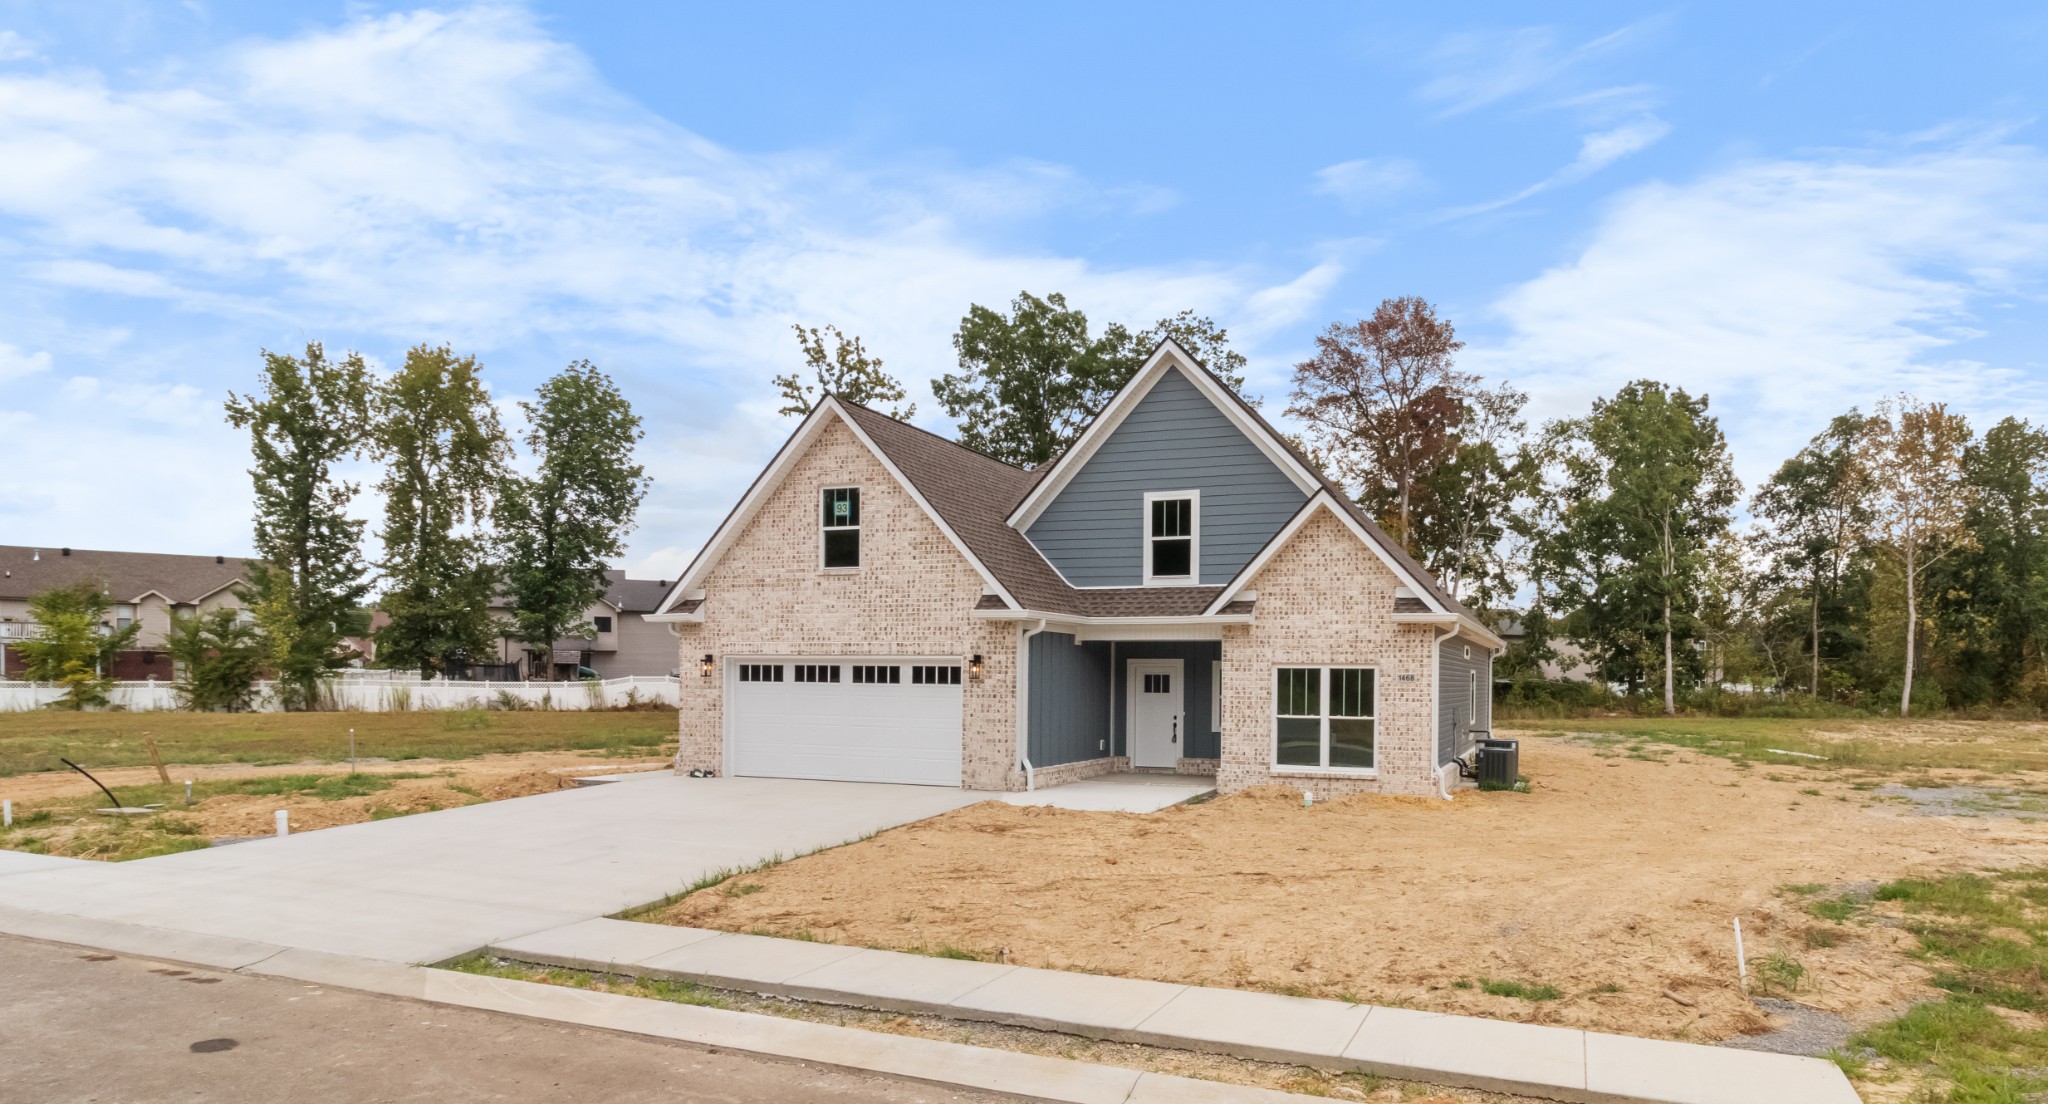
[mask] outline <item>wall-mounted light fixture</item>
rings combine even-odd
[[[704,677],[708,677],[712,674],[714,665],[714,655],[706,653],[702,658],[700,664],[700,672]]]
[[[970,677],[978,680],[982,676],[983,670],[983,656],[980,654],[975,654],[971,656],[969,663],[969,671]]]

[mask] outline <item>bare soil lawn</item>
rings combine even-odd
[[[108,804],[103,794],[75,772],[45,772],[0,779],[0,796],[15,801],[16,825],[0,832],[0,848],[71,857],[113,860],[141,858],[210,846],[216,841],[273,834],[275,811],[286,810],[294,833],[547,792],[573,785],[575,776],[668,767],[667,758],[631,760],[579,752],[541,752],[460,759],[365,763],[355,774],[343,766],[182,765],[171,767],[172,785],[162,786],[153,767],[119,768],[94,772],[126,805],[162,804],[160,812],[151,817],[107,818],[92,811]],[[194,804],[184,805],[182,781],[193,779]]]
[[[1774,1023],[1739,987],[1730,920],[1742,917],[1756,990],[1840,1015],[1858,1027],[1889,1019],[1937,993],[1895,906],[1869,904],[1870,889],[1897,878],[2048,864],[2048,824],[2005,812],[1939,815],[1879,787],[1899,777],[1918,786],[1995,786],[2038,803],[2048,778],[2002,757],[2000,774],[1906,759],[1882,769],[1794,759],[1782,767],[1657,741],[1523,734],[1523,767],[1534,792],[1463,793],[1454,801],[1358,797],[1304,807],[1295,791],[1256,791],[1145,816],[982,804],[702,889],[645,918],[667,922],[1172,981],[1274,991],[1708,1042],[1765,1031]],[[2036,737],[2029,732],[1994,741],[2006,752]],[[1825,902],[1859,899],[1861,904],[1831,912]]]

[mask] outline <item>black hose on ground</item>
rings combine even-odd
[[[118,809],[124,807],[112,792],[82,767],[67,759],[60,757],[60,762],[84,776],[105,793],[113,807]]]

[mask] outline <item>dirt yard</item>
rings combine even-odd
[[[576,776],[668,767],[667,759],[628,760],[593,753],[549,752],[484,756],[448,761],[426,759],[366,763],[353,775],[344,767],[297,764],[266,767],[218,764],[171,766],[172,786],[162,786],[154,768],[117,768],[94,772],[126,805],[162,804],[157,816],[113,819],[92,812],[108,803],[92,783],[74,772],[45,772],[0,779],[0,795],[15,802],[17,824],[0,835],[0,847],[62,856],[103,859],[132,859],[209,846],[215,841],[273,834],[275,811],[287,810],[292,831],[306,831],[548,792],[572,785]],[[183,780],[193,780],[194,804],[183,804]]]
[[[1274,991],[1709,1042],[1783,1028],[1742,993],[1730,921],[1742,917],[1754,986],[1863,1026],[1892,1016],[1934,992],[1898,921],[1866,906],[1871,887],[1894,878],[2048,863],[2048,824],[2031,820],[2048,774],[1913,768],[1913,792],[1900,794],[1879,771],[1763,766],[1667,745],[1523,735],[1523,767],[1534,792],[1463,793],[1454,801],[1358,797],[1303,808],[1297,792],[1262,790],[1143,816],[982,804],[701,890],[647,919],[1189,983]],[[1815,912],[1815,902],[1864,894],[1865,905],[1841,923]],[[1916,803],[1914,792],[1992,793],[2006,797],[1951,805]]]

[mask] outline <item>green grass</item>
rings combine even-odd
[[[191,713],[13,713],[0,726],[0,776],[66,768],[57,760],[67,757],[89,769],[150,764],[143,734],[153,734],[167,761],[180,764],[245,763],[262,765],[347,761],[349,728],[355,728],[357,755],[366,758],[403,759],[421,758],[460,759],[489,754],[547,751],[578,751],[625,757],[654,755],[675,742],[677,727],[675,711],[472,712],[195,714]]]
[[[731,1002],[714,991],[690,982],[635,978],[570,969],[537,966],[495,959],[480,953],[442,964],[445,969],[484,976],[534,982],[662,1000],[673,1003],[718,1008],[728,1008]]]
[[[1564,995],[1557,987],[1547,984],[1530,984],[1513,981],[1481,978],[1479,984],[1482,991],[1492,995],[1535,1001],[1546,1001],[1559,999]]]
[[[1616,747],[1640,748],[1648,744],[1680,747],[1746,764],[1765,764],[1778,768],[1843,769],[1889,772],[1946,768],[1975,769],[1995,774],[2048,769],[2048,743],[2008,721],[1917,721],[1875,717],[1845,718],[1645,717],[1535,718],[1500,722],[1500,729],[1549,734],[1576,734],[1610,738]],[[1857,732],[1852,738],[1822,738],[1816,732]],[[1794,752],[1825,757],[1816,759],[1776,752]]]
[[[2048,1010],[2048,878],[2046,869],[1984,875],[1964,873],[1940,878],[1899,880],[1878,887],[1873,900],[1892,903],[1904,912],[1906,928],[1917,938],[1916,954],[1934,969],[1933,984],[1947,991],[1945,999],[1918,1004],[1901,1017],[1859,1033],[1851,1042],[1893,1062],[1926,1066],[1938,1075],[1948,1095],[1934,1098],[1952,1104],[2023,1104],[2048,1091],[2048,1028],[2027,1028],[1995,1010],[2038,1013]]]

